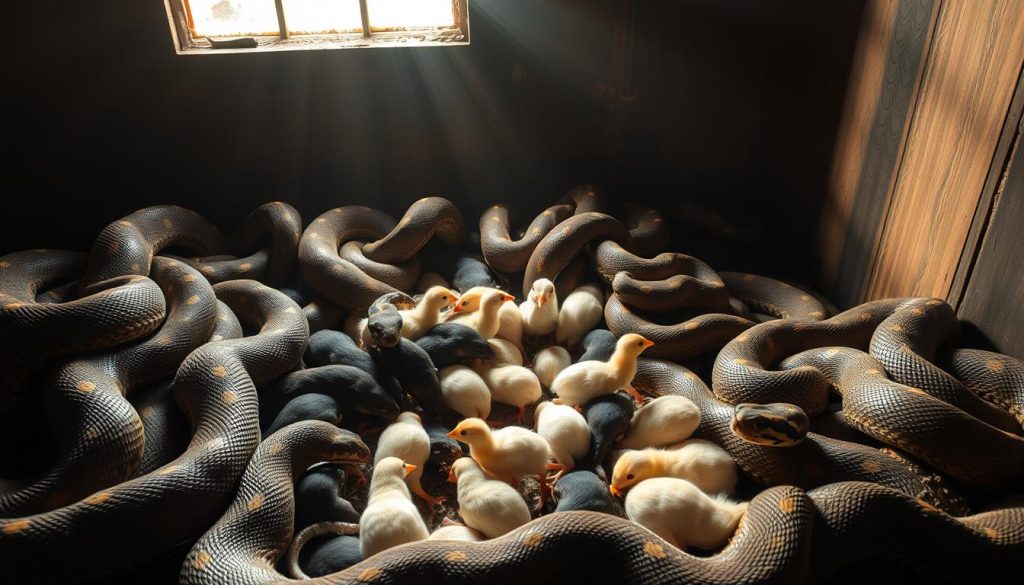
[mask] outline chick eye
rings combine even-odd
[[[638,347],[642,347],[643,346],[643,342],[638,342],[637,345]]]
[[[467,431],[466,430],[462,430],[460,433],[461,436],[465,436],[467,435]]]
[[[634,474],[628,474],[626,478],[628,480],[633,480],[634,478]]]

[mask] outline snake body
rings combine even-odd
[[[891,561],[906,565],[918,574],[944,578],[1011,582],[1016,578],[1015,559],[1024,552],[1024,501],[1019,497],[994,504],[970,516],[955,518],[897,489],[872,483],[844,481],[805,491],[795,486],[770,487],[753,498],[736,534],[724,549],[707,558],[681,552],[635,524],[611,515],[586,511],[564,512],[544,516],[500,538],[480,543],[423,541],[390,549],[343,571],[316,579],[317,583],[379,582],[399,583],[457,579],[467,582],[519,583],[526,576],[545,583],[560,583],[568,579],[591,578],[601,581],[660,583],[750,583],[823,581],[854,562]],[[312,461],[359,460],[352,440],[338,434],[333,445],[319,433],[338,433],[317,423],[305,423],[288,427],[259,448],[243,478],[237,497],[228,512],[192,549],[180,575],[183,583],[275,583],[285,578],[274,567],[291,542],[293,505],[291,485],[300,471]],[[672,363],[642,359],[637,379],[640,390],[694,395],[704,402],[717,400],[686,370]],[[702,422],[703,434],[727,436],[731,408],[720,403],[723,414],[711,410],[712,424]],[[750,461],[758,455],[727,447],[739,460]],[[794,449],[775,449],[748,444],[748,449],[779,453]],[[878,518],[899,519],[888,524],[879,536]],[[966,557],[984,559],[984,564],[964,563]],[[250,505],[258,494],[260,506]]]

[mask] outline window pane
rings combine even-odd
[[[405,28],[443,26],[454,26],[453,0],[368,0],[368,12],[370,25],[372,29],[391,28]]]
[[[358,0],[284,0],[286,23],[290,33],[331,33],[357,31],[362,29],[359,5]]]
[[[225,36],[271,34],[278,34],[278,25],[274,0],[187,0],[192,14],[196,35],[201,36]]]

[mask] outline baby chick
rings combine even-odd
[[[422,299],[414,308],[398,311],[402,318],[402,326],[401,335],[411,340],[415,340],[423,336],[428,330],[441,321],[442,317],[441,310],[454,304],[458,301],[458,296],[450,290],[441,286],[432,286],[424,295]]]
[[[448,525],[443,525],[430,534],[428,540],[448,540],[468,542],[477,542],[485,540],[484,535],[478,531],[465,525],[453,523]]]
[[[533,361],[533,369],[541,383],[548,388],[556,376],[563,370],[572,364],[572,360],[569,353],[565,348],[556,345],[543,349],[534,356]]]
[[[585,458],[589,452],[591,439],[590,429],[582,414],[569,406],[556,404],[547,401],[539,404],[535,410],[535,422],[536,432],[548,442],[557,462],[562,465],[564,472],[572,471],[577,462]]]
[[[708,494],[720,493],[733,494],[738,479],[736,465],[732,457],[723,449],[714,443],[700,439],[692,439],[665,450],[652,448],[635,451],[628,451],[619,458],[615,464],[609,489],[613,495],[621,495],[632,486],[646,479],[656,477],[672,477],[689,481]]]
[[[374,460],[375,464],[389,457],[395,457],[413,465],[413,469],[404,477],[409,489],[432,506],[444,501],[444,497],[434,497],[426,493],[421,484],[423,467],[430,455],[430,439],[422,424],[420,416],[413,412],[404,412],[380,434]]]
[[[464,417],[474,417],[485,419],[489,416],[491,408],[491,394],[485,381],[474,371],[467,366],[455,365],[441,369],[439,378],[441,385],[442,397],[444,404]]]
[[[558,323],[559,312],[557,296],[555,290],[555,286],[551,280],[543,278],[534,282],[525,302],[519,305],[519,310],[522,316],[523,330],[527,335],[536,336],[547,335],[555,331]]]
[[[626,388],[638,402],[642,402],[642,397],[629,385],[636,373],[638,355],[654,343],[637,334],[626,334],[618,340],[615,351],[607,362],[597,361],[586,361],[573,364],[559,373],[552,382],[550,387],[551,391],[557,395],[560,402],[574,406],[581,405],[596,397],[612,393],[621,388]]]
[[[588,332],[596,327],[603,317],[604,307],[604,296],[599,286],[588,284],[578,288],[568,295],[563,301],[559,312],[556,333],[556,341],[570,348],[575,347]]]
[[[470,418],[462,421],[447,435],[470,446],[470,456],[487,472],[518,487],[521,477],[528,475],[538,476],[541,486],[541,506],[546,501],[549,491],[545,475],[548,470],[559,470],[562,466],[548,463],[552,456],[550,446],[544,438],[529,430],[516,426],[510,426],[492,431],[482,419]]]
[[[404,478],[415,470],[416,466],[405,463],[397,457],[385,457],[375,464],[370,486],[368,504],[360,519],[360,551],[364,559],[384,550],[403,544],[426,539],[429,533],[420,513],[410,499],[410,494]]]
[[[631,420],[629,429],[617,446],[626,449],[642,449],[650,447],[661,447],[678,443],[688,439],[699,426],[701,414],[697,406],[687,397],[675,395],[666,395],[654,399],[636,410]]]
[[[497,366],[506,365],[512,365],[523,366],[523,355],[519,349],[515,344],[507,340],[498,338],[488,340],[487,344],[494,350],[494,357],[491,361],[492,364]]]
[[[459,513],[467,525],[483,534],[487,538],[495,538],[505,534],[531,521],[531,513],[523,499],[517,491],[502,481],[487,478],[484,472],[475,460],[468,457],[458,459],[452,466],[448,481],[457,482],[459,509]]]
[[[475,287],[461,296],[454,306],[446,321],[464,324],[474,329],[485,339],[490,339],[496,336],[500,326],[498,312],[502,304],[508,301],[515,300],[513,296],[497,289],[479,289]]]
[[[731,538],[748,506],[747,502],[737,503],[720,496],[710,497],[689,481],[675,478],[653,478],[642,482],[632,489],[626,497],[625,508],[628,517],[684,551],[690,546],[711,550],[721,547]]]
[[[522,421],[525,416],[525,406],[536,402],[541,398],[542,392],[540,382],[535,374],[530,370],[524,367],[515,365],[495,366],[488,364],[483,364],[474,369],[489,387],[491,400],[504,404],[517,407],[517,420]]]

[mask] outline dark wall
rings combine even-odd
[[[112,0],[61,4],[19,2],[11,19],[16,52],[6,52],[4,95],[6,157],[0,177],[0,193],[11,204],[0,218],[0,253],[31,247],[85,247],[105,224],[137,208],[162,201],[191,206],[227,230],[256,204],[279,197],[297,206],[307,220],[331,206],[363,202],[399,214],[411,200],[431,193],[459,201],[470,218],[500,199],[533,214],[578,181],[603,180],[612,193],[650,202],[674,213],[685,250],[700,256],[741,249],[728,239],[730,228],[753,229],[772,254],[732,254],[767,273],[784,256],[787,274],[802,275],[806,253],[785,220],[814,221],[811,209],[824,180],[860,11],[858,3],[767,3],[728,1],[638,2],[633,77],[638,99],[625,110],[623,143],[609,148],[606,102],[593,88],[608,81],[616,0],[470,0],[471,47],[288,52],[242,55],[176,56],[162,3]],[[725,203],[729,216],[717,219],[704,208]],[[693,217],[709,235],[694,238]]]

